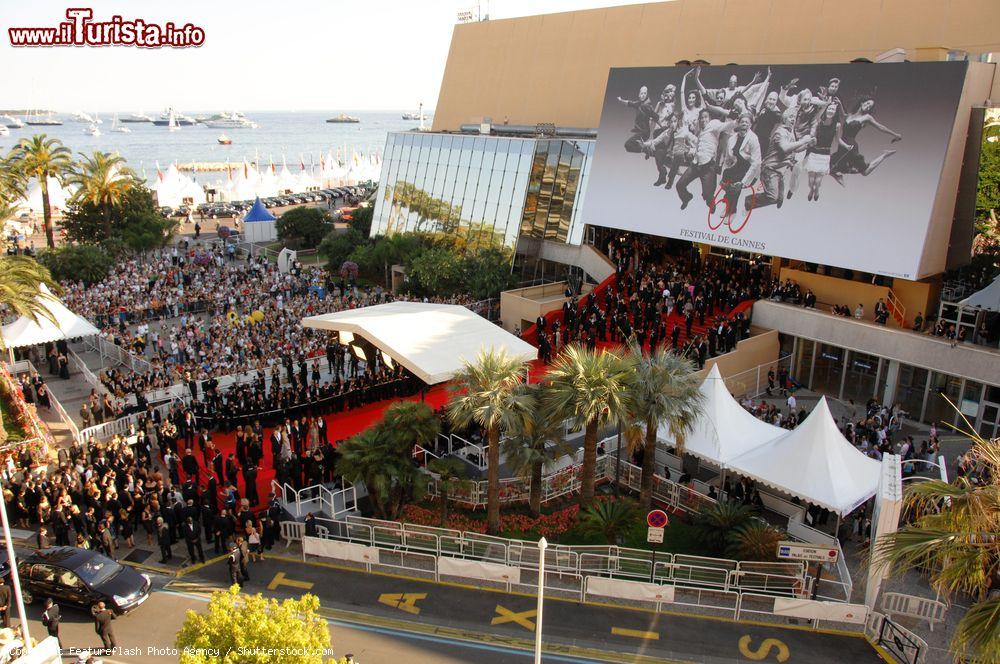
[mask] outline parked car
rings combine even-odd
[[[137,609],[150,595],[151,581],[149,577],[94,551],[74,547],[62,546],[36,551],[19,561],[18,568],[24,602],[29,603],[36,598],[49,597],[60,603],[69,603],[88,609],[100,601],[117,614],[121,615]]]

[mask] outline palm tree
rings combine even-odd
[[[428,471],[438,476],[441,504],[441,527],[447,528],[448,514],[449,494],[452,488],[464,480],[467,475],[467,465],[463,460],[456,457],[433,458],[426,466]]]
[[[648,510],[652,504],[652,500],[657,434],[660,423],[666,423],[677,443],[676,448],[679,455],[683,452],[683,439],[701,412],[702,397],[693,362],[662,348],[645,355],[637,344],[633,342],[629,346],[629,351],[635,370],[635,377],[630,386],[631,397],[629,414],[635,428],[644,427],[645,435],[643,447],[640,500],[640,506]],[[627,440],[635,441],[636,436],[626,436]]]
[[[401,442],[401,437],[393,435],[380,423],[347,440],[337,448],[340,455],[336,468],[338,474],[353,482],[363,481],[377,516],[386,519],[396,519],[407,499],[419,496],[425,487],[427,476],[412,463],[412,442],[408,444]]]
[[[110,237],[112,213],[114,209],[122,205],[127,195],[136,185],[138,181],[135,175],[126,165],[125,159],[118,155],[94,151],[90,157],[80,153],[81,160],[70,169],[69,183],[79,186],[73,197],[75,202],[87,202],[101,211],[104,222],[104,237]]]
[[[38,297],[43,294],[40,287],[43,283],[54,293],[60,292],[59,286],[52,278],[48,269],[30,258],[22,256],[0,256],[0,305],[4,306],[8,312],[37,321],[42,317],[55,322],[52,314]],[[6,440],[6,432],[0,416],[0,443]],[[7,351],[5,340],[0,335],[0,351]]]
[[[1000,662],[1000,596],[996,591],[995,581],[1000,563],[1000,439],[985,440],[970,427],[964,432],[973,442],[970,454],[981,470],[975,482],[968,476],[960,476],[952,483],[931,479],[908,484],[904,501],[904,512],[913,516],[908,523],[892,534],[879,538],[873,552],[875,564],[888,564],[894,575],[915,568],[929,570],[931,585],[946,599],[958,594],[971,596],[975,602],[958,622],[951,643],[951,649],[957,661],[973,660],[983,662]]]
[[[395,437],[402,448],[409,446],[409,451],[412,455],[413,446],[419,445],[425,449],[429,447],[440,432],[441,422],[429,405],[423,402],[403,401],[395,403],[386,410],[381,425],[388,435]]]
[[[779,542],[785,539],[785,534],[760,519],[754,518],[731,530],[727,537],[726,555],[738,560],[747,561],[772,562],[777,561],[777,550]]]
[[[698,539],[715,555],[723,554],[726,550],[730,533],[750,522],[753,517],[753,510],[748,506],[737,503],[725,502],[718,502],[696,515],[694,523],[694,530]]]
[[[57,139],[50,139],[44,134],[21,139],[12,152],[12,156],[22,173],[27,177],[34,177],[38,180],[42,193],[43,215],[47,245],[50,249],[55,247],[54,232],[49,201],[48,178],[62,179],[71,166],[71,152]]]
[[[563,419],[558,412],[545,407],[547,400],[543,393],[547,388],[543,385],[526,385],[521,388],[531,398],[530,415],[522,420],[518,420],[503,443],[508,464],[518,476],[529,480],[529,510],[536,516],[540,514],[542,494],[542,478],[544,467],[551,464],[559,457],[570,452],[564,440]]]
[[[25,180],[24,175],[13,158],[9,156],[0,160],[0,224],[13,216],[17,209],[19,199],[23,198],[25,191]]]
[[[603,536],[607,544],[614,546],[622,544],[625,534],[639,523],[636,505],[632,500],[598,500],[580,513],[579,522],[579,529],[585,534],[597,533]]]
[[[621,421],[630,408],[630,385],[634,377],[631,361],[604,349],[593,351],[574,345],[568,347],[556,360],[546,375],[548,407],[584,430],[584,456],[581,474],[581,489],[580,504],[585,507],[591,504],[594,495],[597,454],[597,439],[600,428],[610,422]]]
[[[525,363],[521,360],[510,356],[503,350],[498,351],[492,348],[481,353],[473,363],[466,362],[463,368],[452,380],[453,392],[448,404],[448,414],[453,424],[460,429],[475,423],[485,431],[487,440],[488,474],[487,514],[488,532],[495,535],[500,532],[499,491],[499,450],[501,433],[516,429],[518,420],[523,420],[530,412],[530,397],[518,389],[525,377]]]

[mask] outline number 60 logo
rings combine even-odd
[[[727,190],[734,187],[732,183],[726,181],[721,183],[716,192],[711,209],[719,210],[720,203],[724,208],[720,215],[714,215],[710,210],[707,220],[709,228],[714,231],[725,225],[732,234],[738,234],[744,229],[750,218],[756,203],[756,181],[749,185],[742,185],[741,189],[749,189],[749,205],[743,219],[737,224],[733,224],[734,209],[730,207],[731,203],[736,207],[735,202],[740,200],[741,196],[733,196],[732,200],[727,194]],[[713,216],[717,216],[718,220],[713,222]]]

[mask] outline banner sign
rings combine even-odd
[[[910,279],[916,279],[967,69],[966,62],[922,62],[916,63],[611,68],[584,209],[586,223]]]

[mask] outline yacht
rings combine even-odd
[[[0,115],[0,125],[3,125],[8,128],[23,128],[25,125],[22,120],[11,115]]]
[[[88,114],[83,112],[76,112],[71,115],[71,120],[78,122],[90,124],[95,124],[95,119]]]
[[[168,131],[177,131],[180,129],[180,125],[179,125],[172,109],[171,109],[168,116],[167,125]]]
[[[153,124],[157,126],[169,126],[172,120],[175,126],[191,126],[197,123],[193,118],[175,112],[173,108],[169,108],[157,119],[153,120]]]
[[[84,133],[94,137],[98,137],[102,135],[99,128],[96,123],[90,123],[88,127],[84,129]]]
[[[117,115],[117,113],[115,113],[112,120],[111,129],[113,132],[122,133],[131,133],[131,129],[121,124]]]
[[[122,117],[121,120],[122,123],[153,123],[154,121],[152,117],[141,112],[130,115]]]
[[[200,120],[200,122],[206,126],[214,128],[249,128],[254,129],[258,128],[258,124],[250,120],[242,113],[238,111],[224,112]]]
[[[50,111],[43,115],[36,111],[32,114],[26,116],[25,123],[30,126],[59,126],[64,123]]]
[[[360,118],[342,113],[337,116],[330,118],[325,121],[328,123],[360,123]]]
[[[6,125],[0,124],[0,137],[6,137],[10,135],[10,131],[8,127]]]

